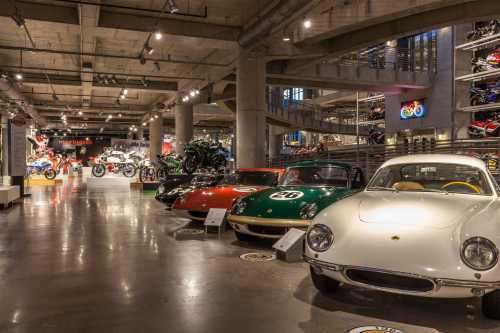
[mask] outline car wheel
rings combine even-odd
[[[500,320],[500,290],[496,290],[483,296],[482,301],[482,308],[483,314],[487,317],[491,319]]]
[[[316,273],[312,266],[310,266],[310,270],[311,278],[316,289],[320,291],[322,293],[331,293],[335,292],[338,288],[340,283],[339,282],[328,277],[320,274]]]
[[[235,231],[235,235],[238,240],[238,241],[245,242],[249,242],[254,241],[258,238],[254,236],[242,233]]]

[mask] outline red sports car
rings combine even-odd
[[[208,213],[211,208],[221,208],[229,210],[236,199],[242,196],[271,187],[276,186],[285,169],[259,168],[251,169],[239,169],[233,174],[226,176],[218,186],[198,189],[188,192],[176,200],[172,206],[172,211],[178,216],[196,220],[204,221]]]

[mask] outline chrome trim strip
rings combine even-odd
[[[418,294],[428,294],[436,292],[442,287],[455,287],[466,288],[489,289],[500,289],[500,281],[492,282],[472,281],[441,278],[434,278],[422,275],[409,273],[391,271],[366,267],[340,265],[315,259],[304,255],[303,260],[313,266],[315,266],[330,271],[339,272],[349,283],[371,289],[391,292],[395,292],[413,295]],[[433,283],[434,289],[428,292],[411,291],[391,288],[386,288],[369,285],[354,281],[353,281],[346,275],[346,271],[350,269],[354,269],[389,274],[428,280]]]

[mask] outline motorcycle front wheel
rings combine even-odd
[[[214,157],[213,164],[213,168],[217,171],[218,171],[225,168],[227,164],[227,160],[221,155],[217,155]]]
[[[46,170],[44,173],[45,178],[51,180],[55,179],[57,174],[56,175],[56,171],[54,169],[50,168],[51,169]]]
[[[103,164],[97,164],[92,167],[92,175],[95,177],[103,177],[105,174],[106,170],[106,166]]]
[[[122,171],[124,176],[131,178],[134,177],[137,171],[135,166],[133,164],[129,163],[128,163],[124,165]]]
[[[199,163],[199,160],[197,155],[187,154],[184,158],[182,162],[182,168],[187,174],[191,174],[195,172],[198,167]]]
[[[149,167],[141,168],[139,172],[139,178],[140,182],[153,181],[155,181],[156,176],[156,172],[154,167],[150,166]]]

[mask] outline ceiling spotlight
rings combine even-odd
[[[285,42],[289,42],[291,40],[290,37],[283,37],[282,41],[283,40]]]
[[[144,127],[148,124],[145,122],[143,122],[142,125]]]
[[[78,111],[78,115],[81,116],[83,115],[83,112],[82,111]]]
[[[196,95],[195,92],[196,91],[191,91],[190,94],[191,97],[194,97]]]
[[[196,95],[199,95],[200,93],[201,92],[197,89],[194,91]]]
[[[134,128],[134,132],[137,132],[138,130],[138,128]]]
[[[159,29],[155,31],[154,35],[156,40],[161,40],[162,38],[162,33]]]
[[[312,25],[312,21],[310,19],[306,19],[303,23],[304,28],[308,29],[311,28]]]
[[[118,115],[119,118],[122,118],[122,114],[120,112]]]
[[[121,94],[120,97],[120,99],[124,99],[127,97],[123,94]]]
[[[179,11],[179,9],[176,5],[174,1],[175,0],[168,0],[169,8],[170,6],[169,10],[170,8],[170,13],[175,13]]]
[[[156,113],[154,116],[155,119],[158,119],[159,117]]]
[[[16,72],[15,77],[17,80],[22,80],[23,78],[23,74],[21,73],[17,73]]]
[[[99,130],[99,131],[101,134],[104,130],[105,129],[101,127]]]
[[[122,92],[124,94],[122,95],[127,95],[128,93],[128,89],[126,88],[124,88]]]
[[[150,46],[147,43],[144,47],[144,50],[148,55],[152,55],[154,53],[154,49]]]
[[[65,138],[67,134],[65,133],[63,133],[63,135]]]
[[[88,141],[90,140],[89,137],[86,137],[85,140]]]

